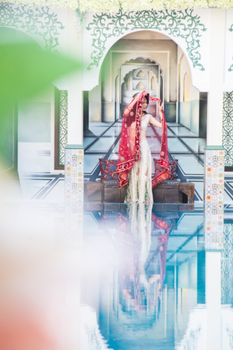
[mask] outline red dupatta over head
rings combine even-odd
[[[116,172],[118,173],[119,186],[122,187],[128,184],[128,179],[130,171],[133,167],[136,161],[140,160],[140,133],[141,127],[142,105],[144,98],[148,98],[149,95],[144,91],[136,96],[130,103],[123,113],[123,117],[121,135],[119,147],[117,168]]]
[[[161,143],[160,154],[158,159],[154,159],[155,163],[155,171],[154,175],[152,179],[152,187],[155,187],[160,183],[172,177],[172,170],[175,164],[174,162],[170,162],[169,159],[168,148],[167,127],[164,110],[163,109],[161,110],[162,116],[161,120],[162,126],[161,137],[160,135],[159,139]],[[150,100],[154,102],[159,102],[161,105],[161,100],[158,98],[150,97]]]
[[[149,93],[142,91],[133,99],[123,113],[123,117],[118,159],[116,170],[113,172],[118,174],[119,187],[122,187],[128,184],[129,174],[134,165],[140,158],[140,138],[142,110],[142,105],[145,98],[146,98],[149,105],[149,101],[162,103],[159,98],[149,97]],[[167,138],[167,126],[164,111],[161,112],[163,116],[161,121],[162,125],[162,129],[161,134],[157,134],[158,141],[161,147],[159,155],[159,159],[155,159],[155,172],[151,182],[153,187],[165,180],[171,178],[171,165],[169,162]]]
[[[160,98],[150,97],[146,91],[143,91],[134,97],[125,110],[123,114],[122,127],[118,155],[118,160],[108,160],[100,159],[101,178],[105,180],[110,177],[117,180],[120,187],[126,186],[129,181],[129,174],[135,163],[140,160],[140,141],[142,109],[142,105],[145,98],[147,99],[149,109],[153,109],[158,111],[156,104],[161,103]],[[152,187],[156,187],[160,183],[173,177],[176,165],[176,161],[170,162],[169,161],[167,135],[167,126],[163,109],[161,118],[162,128],[158,128],[151,125],[154,132],[153,138],[149,139],[154,141],[150,145],[152,153],[152,158],[154,158],[154,174],[152,178]]]

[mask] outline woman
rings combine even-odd
[[[162,123],[156,120],[152,115],[147,113],[147,109],[149,102],[149,96],[148,94],[143,98],[142,105],[142,111],[140,124],[140,158],[134,165],[130,173],[129,178],[129,182],[126,201],[129,202],[146,202],[153,203],[152,182],[152,160],[150,148],[146,137],[146,133],[148,125],[150,124],[156,127],[162,128]],[[160,120],[162,120],[162,108],[159,104],[159,112]],[[135,128],[134,124],[136,123],[135,121],[130,125],[133,129]]]
[[[155,119],[152,115],[147,113],[147,108],[150,100],[153,101],[160,102],[160,99],[156,98],[150,98],[148,93],[144,91],[135,96],[124,112],[123,116],[122,129],[119,150],[119,157],[115,173],[118,173],[119,186],[122,187],[128,185],[126,200],[128,202],[153,202],[152,187],[171,176],[169,160],[168,159],[167,136],[167,129],[163,109],[160,103],[158,109],[159,110],[160,122]],[[160,157],[155,163],[156,165],[155,177],[152,180],[152,161],[151,152],[146,137],[146,129],[149,124],[154,127],[162,129],[162,136],[158,138],[162,149],[158,150]]]

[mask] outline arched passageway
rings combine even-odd
[[[173,159],[178,159],[179,164],[178,175],[182,181],[194,181],[196,186],[196,200],[203,200],[204,151],[205,145],[207,111],[206,107],[207,99],[207,94],[202,94],[192,83],[192,74],[187,56],[174,40],[163,34],[150,31],[139,31],[127,35],[115,43],[109,51],[103,62],[99,79],[99,85],[89,92],[88,96],[89,102],[89,127],[94,135],[84,138],[86,166],[85,171],[86,178],[93,180],[99,177],[98,158],[116,158],[121,124],[119,120],[125,107],[133,95],[141,90],[146,89],[154,96],[160,97],[164,101],[166,117],[168,122],[168,141],[170,154]],[[149,136],[153,138],[153,133],[149,131]]]

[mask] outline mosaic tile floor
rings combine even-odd
[[[205,146],[205,139],[197,137],[189,130],[183,126],[173,123],[168,123],[168,144],[171,157],[178,160],[178,169],[177,174],[181,181],[195,182],[195,203],[203,201],[204,150]],[[99,158],[113,159],[117,159],[117,155],[119,144],[121,122],[117,121],[113,123],[90,123],[90,130],[93,135],[84,138],[85,156],[84,164],[85,180],[94,180],[99,177],[99,169],[98,162]],[[47,194],[51,198],[59,196],[63,198],[62,186],[64,177],[61,173],[57,175],[38,173],[25,177],[21,177],[22,190],[26,198],[46,198]],[[233,173],[227,172],[225,175],[225,205],[231,206],[233,198]],[[150,127],[148,130],[148,140],[149,144],[153,143],[154,133]],[[59,186],[59,190],[55,189]]]
[[[84,212],[85,238],[94,262],[89,277],[83,287],[85,291],[82,302],[87,305],[92,305],[97,322],[96,327],[107,348],[118,350],[127,350],[156,349],[166,350],[191,349],[187,344],[192,340],[196,325],[192,320],[205,320],[212,296],[221,291],[221,299],[224,328],[233,330],[225,321],[225,311],[232,313],[228,324],[232,325],[233,315],[232,301],[233,291],[232,257],[233,221],[233,173],[227,172],[225,176],[224,209],[224,247],[221,258],[222,263],[219,267],[219,280],[214,276],[213,288],[209,288],[210,282],[209,275],[203,271],[212,272],[214,258],[218,263],[218,252],[205,251],[204,240],[204,215],[203,194],[204,156],[205,140],[194,135],[187,129],[180,125],[169,124],[168,140],[170,156],[178,161],[178,177],[183,181],[193,182],[195,186],[195,205],[192,211],[178,211],[174,205],[165,208],[156,203],[151,210],[151,216],[145,214],[148,210],[148,206],[135,210],[128,208],[123,204],[117,205],[107,204]],[[119,140],[119,123],[107,124],[97,123],[91,126],[92,135],[84,139],[85,154],[84,165],[86,181],[98,178],[99,174],[98,160],[102,157],[116,159]],[[22,192],[27,199],[38,199],[32,203],[45,207],[48,203],[48,208],[56,206],[59,213],[64,213],[64,174],[35,173],[20,178]],[[93,273],[98,264],[104,272],[102,280],[93,279]],[[153,130],[149,130],[149,143],[153,142]],[[158,289],[150,287],[158,284],[158,276],[162,276]],[[122,264],[116,274],[116,261],[120,261]],[[169,227],[169,235],[161,227]],[[161,226],[161,222],[169,225]],[[132,231],[129,235],[129,226]],[[98,349],[103,347],[98,345]]]

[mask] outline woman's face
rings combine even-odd
[[[142,111],[146,111],[147,110],[148,102],[147,104],[147,100],[145,97],[142,104]]]

